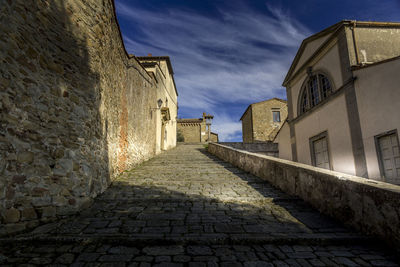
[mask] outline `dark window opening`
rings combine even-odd
[[[280,113],[280,111],[272,111],[273,115],[273,122],[281,122]]]
[[[320,74],[310,76],[308,80],[302,90],[301,100],[300,105],[300,113],[304,113],[308,110],[312,108],[331,95],[332,91],[332,86],[329,80],[324,74]]]

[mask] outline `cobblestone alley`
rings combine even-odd
[[[353,231],[320,214],[302,201],[284,194],[258,178],[239,170],[207,153],[202,145],[181,145],[150,160],[119,177],[108,190],[97,198],[92,206],[77,216],[40,226],[33,231],[11,238],[1,240],[0,263],[4,265],[16,265],[115,266],[397,266],[398,259],[377,242]]]

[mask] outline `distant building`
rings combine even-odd
[[[275,137],[278,131],[287,117],[287,102],[284,100],[276,98],[273,98],[268,100],[256,103],[249,105],[245,111],[240,119],[242,122],[242,134],[244,143],[250,143],[272,141]]]
[[[283,83],[287,89],[288,109],[289,113],[288,120],[279,132],[275,140],[279,145],[280,157],[328,169],[396,184],[400,184],[400,160],[398,132],[400,128],[400,23],[342,21],[304,40],[301,45]]]
[[[146,71],[151,74],[156,82],[157,92],[158,106],[151,109],[152,115],[156,117],[156,151],[157,155],[162,150],[166,150],[176,146],[176,130],[177,126],[176,122],[178,105],[177,104],[177,98],[178,94],[176,89],[171,62],[169,56],[161,56],[155,57],[150,54],[147,56],[137,58]]]
[[[211,137],[210,141],[213,142],[219,142],[219,137],[217,133],[211,132],[210,135],[211,133]]]
[[[182,138],[181,142],[190,143],[203,143],[211,141],[212,142],[218,142],[218,134],[211,132],[211,122],[214,116],[203,113],[202,118],[194,119],[178,119],[177,124],[178,138],[181,137]]]

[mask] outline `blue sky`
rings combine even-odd
[[[211,131],[219,133],[220,141],[241,141],[241,123],[239,119],[249,104],[275,97],[286,99],[286,91],[281,85],[289,67],[303,39],[343,19],[375,21],[400,21],[400,0],[354,0],[350,1],[338,0],[304,0],[300,1],[288,0],[170,0],[115,0],[118,17],[125,45],[129,53],[139,56],[144,56],[150,53],[154,56],[170,56],[175,74],[175,79],[179,97],[179,118],[199,118],[203,111],[215,115]]]

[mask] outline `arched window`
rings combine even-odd
[[[302,89],[302,93],[300,97],[300,114],[301,114],[312,108],[328,97],[332,92],[332,86],[330,81],[325,75],[321,74],[311,74],[307,80],[304,84]]]

